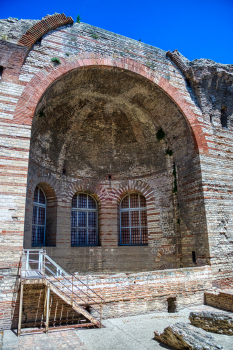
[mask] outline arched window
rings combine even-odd
[[[34,194],[33,213],[32,234],[32,245],[45,245],[45,241],[46,221],[46,199],[45,195],[43,191],[40,187],[36,186]]]
[[[148,244],[147,219],[146,205],[146,201],[145,197],[138,193],[134,193],[125,196],[122,200],[120,204],[120,245],[144,245]]]
[[[71,246],[94,246],[98,244],[98,211],[97,204],[95,200],[91,195],[84,193],[79,193],[74,195],[72,200],[71,223]]]

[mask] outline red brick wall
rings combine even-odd
[[[230,291],[225,291],[209,292],[205,292],[205,304],[213,307],[228,311],[233,311],[233,295],[232,291],[228,290]]]

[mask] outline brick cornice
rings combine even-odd
[[[114,67],[117,69],[122,69],[131,71],[144,77],[148,80],[156,84],[176,105],[187,121],[195,142],[196,148],[200,153],[208,153],[208,145],[201,124],[198,120],[196,115],[191,108],[190,103],[186,101],[185,97],[167,80],[146,66],[129,58],[115,60],[111,58],[100,58],[93,53],[91,58],[85,58],[77,56],[69,59],[59,66],[48,71],[41,71],[33,77],[29,83],[26,86],[18,102],[14,115],[14,123],[30,125],[38,103],[43,95],[52,83],[53,83],[59,78],[76,69],[87,69],[95,66],[110,67]]]
[[[38,39],[39,39],[48,32],[57,28],[64,25],[70,24],[74,23],[72,17],[66,17],[65,14],[55,14],[51,16],[46,16],[45,18],[38,22],[29,29],[19,40],[17,44],[23,46],[27,47],[29,49],[36,43]]]

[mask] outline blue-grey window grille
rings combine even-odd
[[[120,204],[120,245],[147,245],[148,243],[147,215],[146,202],[145,197],[138,193],[133,193],[125,196],[122,200]]]
[[[41,245],[41,246],[45,245],[46,223],[46,208],[47,204],[46,201],[46,197],[42,189],[38,186],[37,185],[34,192],[33,213],[32,234],[32,245],[37,245],[35,246]]]
[[[91,195],[84,193],[79,193],[74,195],[72,199],[71,222],[71,246],[94,246],[98,245],[98,208],[97,204],[95,200]]]

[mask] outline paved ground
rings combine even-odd
[[[0,331],[0,349],[2,349],[2,343],[3,337],[3,333],[4,332]]]
[[[153,339],[153,333],[155,329],[161,331],[170,324],[178,322],[188,322],[188,316],[191,311],[213,310],[223,312],[220,310],[214,309],[210,307],[202,306],[183,310],[178,313],[171,314],[165,313],[155,313],[107,320],[105,323],[106,328],[98,329],[74,330],[58,331],[45,334],[41,334],[25,335],[18,338],[12,331],[4,331],[2,350],[41,350],[45,349],[58,350],[108,350],[157,350],[172,349],[162,344]],[[224,335],[210,333],[215,338],[219,345],[223,346],[223,350],[233,350],[233,337]]]
[[[67,331],[53,332],[47,334],[41,333],[37,334],[20,336],[19,338],[11,331],[4,331],[3,342],[2,350],[41,350],[45,349],[54,350],[88,350],[84,345],[76,334],[73,330],[65,330]]]

